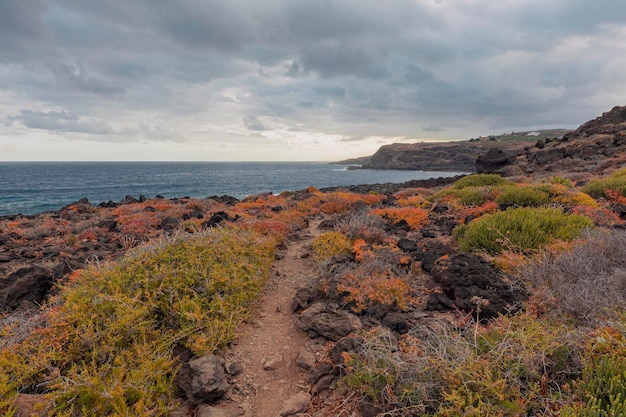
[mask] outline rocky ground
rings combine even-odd
[[[476,297],[487,301],[481,316],[485,318],[516,309],[527,296],[523,287],[511,286],[511,278],[478,256],[458,253],[449,243],[451,230],[457,220],[445,205],[434,205],[430,214],[430,222],[416,232],[402,222],[388,224],[383,232],[396,242],[400,252],[389,255],[392,263],[398,263],[402,253],[408,255],[407,265],[412,265],[419,283],[433,289],[428,298],[401,311],[392,306],[380,307],[360,316],[339,295],[340,291],[320,292],[321,280],[329,278],[332,287],[332,274],[321,272],[311,246],[315,237],[334,228],[346,219],[346,215],[319,215],[310,219],[308,227],[290,235],[282,250],[277,254],[272,276],[264,296],[248,322],[243,325],[237,341],[225,355],[181,359],[186,361],[181,369],[179,385],[191,408],[183,408],[178,415],[186,415],[192,408],[197,416],[251,416],[260,417],[300,415],[330,416],[349,408],[344,404],[346,392],[337,384],[344,365],[344,354],[359,348],[359,331],[379,331],[395,344],[410,328],[433,321],[452,321],[448,313],[454,310],[473,312]],[[237,219],[221,210],[236,205],[236,201],[215,198],[202,202],[192,200],[152,201],[127,200],[112,207],[93,207],[85,200],[72,204],[58,212],[37,216],[13,216],[5,218],[1,249],[3,278],[0,282],[0,304],[5,312],[15,315],[35,314],[50,292],[74,270],[90,264],[114,259],[141,242],[140,236],[129,232],[130,214],[135,222],[149,214],[148,220],[154,227],[143,233],[152,238],[193,226],[208,227]],[[332,258],[325,271],[354,267],[354,256]],[[353,409],[350,415],[373,416],[382,411],[373,405],[361,402],[359,410]],[[416,185],[411,182],[403,186],[384,184],[365,188],[388,192]],[[18,402],[26,410],[38,398],[23,394]],[[450,180],[424,182],[420,185],[436,185]],[[394,204],[390,193],[388,203]]]
[[[604,176],[623,166],[625,162],[624,156],[626,149],[626,106],[617,106],[593,120],[583,124],[573,132],[566,134],[561,139],[538,141],[532,146],[526,146],[521,149],[513,150],[499,147],[495,147],[480,155],[476,161],[477,173],[494,173],[506,176],[531,176],[536,179],[555,175],[561,175],[580,181],[588,180],[591,176],[596,175]]]

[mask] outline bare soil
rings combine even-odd
[[[227,400],[217,406],[238,412],[247,417],[278,417],[285,401],[300,391],[309,391],[308,372],[296,365],[296,357],[303,348],[312,351],[317,350],[305,333],[296,326],[297,314],[293,313],[290,306],[297,289],[305,285],[316,273],[316,264],[311,252],[311,241],[320,234],[317,228],[321,220],[311,221],[308,228],[286,243],[287,248],[277,255],[267,288],[248,321],[242,325],[237,340],[227,354],[227,362],[242,364],[243,371],[232,379],[233,395]]]

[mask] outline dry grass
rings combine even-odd
[[[614,318],[626,303],[626,231],[603,231],[599,230],[587,232],[582,241],[574,246],[571,250],[556,255],[549,251],[544,252],[541,257],[527,265],[519,274],[537,287],[546,287],[549,297],[553,297],[555,306],[559,309],[573,316],[587,324],[596,324]]]

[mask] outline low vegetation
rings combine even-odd
[[[626,169],[623,169],[616,172],[608,178],[598,179],[590,181],[583,187],[583,191],[595,198],[600,198],[617,199],[620,197],[626,197]]]
[[[173,381],[178,366],[174,349],[184,347],[197,356],[222,348],[234,338],[234,330],[246,315],[250,305],[262,289],[272,261],[273,242],[250,231],[231,227],[165,240],[136,249],[116,263],[83,271],[76,271],[45,313],[45,324],[17,343],[4,346],[0,355],[0,409],[6,415],[13,415],[12,400],[21,392],[45,393],[55,415],[114,416],[166,416],[176,403]],[[3,329],[3,338],[21,330],[17,324]]]
[[[459,180],[454,184],[453,189],[462,189],[468,187],[498,186],[508,185],[512,185],[514,183],[512,181],[495,174],[474,174],[465,177]]]
[[[461,249],[465,251],[482,250],[492,254],[499,254],[505,250],[509,250],[523,253],[536,250],[550,243],[557,241],[571,241],[580,235],[584,229],[592,226],[592,221],[584,216],[563,213],[561,210],[548,208],[510,208],[505,211],[488,214],[466,225],[461,225],[455,229],[455,236]]]
[[[501,205],[521,207],[540,207],[549,203],[550,197],[547,192],[544,191],[537,187],[528,187],[506,187],[498,196],[495,201]]]
[[[539,183],[516,183],[495,175],[470,175],[441,190],[407,189],[391,195],[338,192],[324,193],[312,187],[299,193],[252,196],[236,204],[216,201],[148,201],[115,208],[107,214],[119,224],[114,236],[120,247],[131,250],[121,259],[74,272],[40,313],[32,318],[3,320],[0,330],[0,414],[15,416],[14,399],[20,393],[44,393],[52,416],[166,416],[178,402],[174,381],[181,349],[198,356],[225,348],[268,277],[275,246],[286,244],[315,217],[328,220],[326,228],[312,243],[311,251],[320,266],[317,292],[362,320],[362,328],[353,335],[355,348],[341,354],[339,384],[347,393],[335,415],[356,416],[359,406],[368,403],[382,416],[619,416],[626,410],[626,232],[621,231],[626,204],[626,170],[606,178],[593,180],[581,187],[559,177]],[[496,265],[502,273],[503,286],[528,288],[530,295],[520,308],[503,310],[501,314],[484,318],[489,300],[475,296],[469,309],[451,305],[445,315],[423,314],[431,298],[443,294],[442,283],[434,280],[436,270],[442,278],[456,256]],[[0,229],[15,241],[71,239],[76,249],[102,241],[106,235],[100,218],[73,224],[50,215],[39,222],[29,218],[0,221]],[[184,217],[174,237],[164,238],[160,226],[169,215]],[[389,316],[406,318],[390,325]]]

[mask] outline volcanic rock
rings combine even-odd
[[[358,321],[357,317],[340,309],[336,304],[319,302],[313,305],[302,312],[298,318],[297,323],[299,328],[311,335],[320,335],[332,341],[336,341],[356,330],[355,321]]]
[[[440,309],[453,303],[460,310],[473,313],[480,318],[487,318],[517,310],[521,307],[521,303],[528,298],[528,293],[521,282],[514,282],[513,278],[500,271],[494,265],[475,255],[469,254],[455,253],[438,259],[431,269],[431,274],[435,282],[440,285],[442,293],[429,299],[427,305],[430,310]],[[444,295],[450,302],[445,301]]]
[[[176,377],[176,381],[180,390],[185,393],[187,400],[193,405],[197,405],[204,402],[208,402],[220,399],[226,393],[230,387],[226,380],[222,359],[214,355],[209,354],[182,364]]]
[[[476,171],[483,173],[494,173],[506,176],[525,174],[531,174],[536,178],[557,174],[569,177],[574,176],[578,173],[583,172],[598,175],[608,175],[616,169],[621,168],[626,151],[626,106],[618,106],[595,119],[585,123],[573,132],[567,133],[559,140],[541,142],[541,146],[528,147],[522,152],[515,156],[506,154],[496,150],[491,150],[479,156],[476,161]]]
[[[0,311],[10,311],[16,309],[21,303],[26,302],[37,304],[41,304],[51,289],[54,281],[51,271],[38,266],[31,266],[19,269],[0,281]]]
[[[162,220],[159,226],[159,229],[167,231],[169,230],[173,230],[178,228],[180,224],[180,220],[177,218],[168,216]]]

